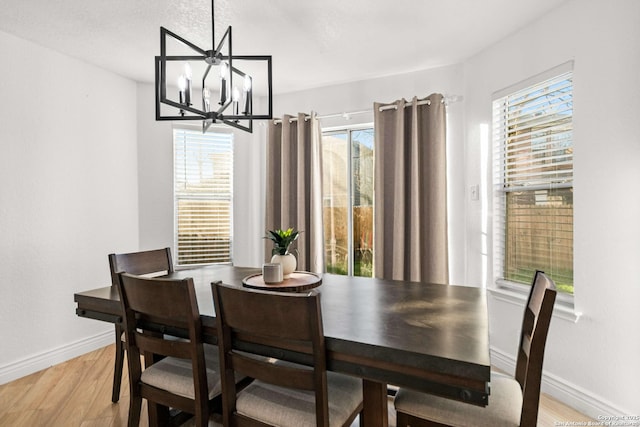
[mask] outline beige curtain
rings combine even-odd
[[[318,120],[315,115],[298,114],[297,117],[286,115],[280,120],[273,120],[269,122],[267,149],[266,216],[266,230],[295,228],[302,232],[293,247],[297,249],[297,270],[324,273],[324,258],[322,212],[322,182],[321,133]],[[267,242],[265,249],[265,259],[270,260],[272,245]]]
[[[441,94],[433,94],[422,101],[414,97],[412,101],[398,100],[393,105],[374,103],[375,151],[375,184],[374,269],[376,278],[439,283],[448,283],[447,205],[446,200],[446,126],[445,105]]]

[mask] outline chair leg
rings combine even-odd
[[[408,419],[407,415],[403,413],[397,412],[396,417],[396,426],[399,427],[407,427],[408,425]]]
[[[195,417],[195,425],[198,427],[207,427],[209,424],[209,417],[208,413],[200,413],[202,414],[197,414]]]
[[[122,340],[122,328],[120,324],[116,324],[115,329],[116,340],[115,343],[116,351],[115,358],[114,373],[112,393],[112,402],[116,404],[119,400],[123,370],[124,358],[124,353],[125,349]]]
[[[130,396],[130,406],[128,416],[128,427],[138,427],[140,423],[141,412],[142,406],[142,398],[139,396]]]

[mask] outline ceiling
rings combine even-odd
[[[229,24],[233,26],[233,54],[256,55],[272,55],[275,94],[458,63],[484,49],[562,4],[567,0],[336,0],[312,1],[287,0],[216,0],[215,6],[216,44]],[[154,56],[159,54],[159,27],[163,26],[206,50],[211,49],[211,2],[205,0],[0,0],[0,30],[10,33],[141,82],[152,82],[154,77]]]

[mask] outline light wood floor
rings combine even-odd
[[[128,409],[128,384],[126,380],[126,371],[123,380],[120,402],[116,404],[111,404],[111,393],[113,369],[114,346],[111,345],[4,385],[0,385],[0,426],[20,427],[59,426],[69,427],[80,426],[126,426]],[[538,426],[552,426],[559,421],[589,421],[589,418],[543,394],[542,395]],[[395,413],[390,399],[390,426],[395,426]],[[146,404],[144,405],[141,426],[147,426]]]

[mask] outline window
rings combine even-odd
[[[337,274],[373,277],[373,200],[374,132],[372,127],[368,128],[323,132],[323,213],[325,245],[325,259],[327,272]]]
[[[530,284],[536,269],[544,271],[553,278],[561,292],[573,294],[573,141],[572,134],[573,90],[572,71],[567,63],[561,72],[557,68],[552,74],[537,79],[537,83],[510,90],[493,101],[494,139],[496,157],[495,172],[495,231],[496,277],[501,284],[517,283]]]
[[[204,133],[194,130],[174,129],[174,196],[175,216],[174,235],[178,266],[231,262],[232,236],[233,154],[233,133],[211,132]]]

